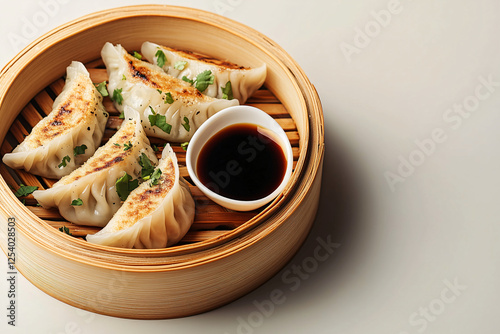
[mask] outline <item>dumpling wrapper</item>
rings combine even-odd
[[[98,232],[92,235],[87,235],[86,240],[91,243],[124,248],[142,248],[151,249],[162,248],[173,245],[183,238],[193,223],[195,212],[195,204],[187,183],[180,175],[176,157],[171,147],[167,144],[162,153],[162,158],[159,163],[157,169],[161,170],[161,175],[155,186],[151,180],[143,183],[137,188],[131,192],[127,199],[106,226]]]
[[[122,204],[116,189],[116,180],[128,173],[134,180],[140,177],[142,168],[139,163],[139,158],[143,152],[155,166],[158,160],[138,120],[137,112],[128,108],[125,111],[125,119],[120,128],[109,140],[106,144],[98,149],[95,153],[85,164],[57,182],[50,189],[34,191],[33,195],[38,202],[45,208],[57,207],[61,215],[69,221],[78,225],[105,226]],[[72,205],[72,200],[82,199],[83,204],[78,206]]]
[[[224,98],[223,87],[227,89],[227,82],[230,82],[233,97],[238,100],[242,104],[260,88],[266,80],[267,68],[265,64],[255,68],[248,68],[240,66],[230,62],[212,58],[207,56],[192,52],[178,50],[147,41],[142,44],[141,51],[142,55],[150,62],[158,65],[158,57],[157,53],[159,49],[165,54],[166,58],[162,68],[166,73],[180,79],[184,77],[194,80],[201,73],[208,70],[214,75],[214,82],[207,87],[202,93],[215,98]]]
[[[142,125],[148,135],[164,139],[171,142],[185,142],[189,140],[200,125],[217,112],[225,108],[239,104],[237,100],[228,100],[212,98],[201,93],[189,84],[167,74],[159,67],[131,56],[121,45],[114,46],[110,43],[106,43],[101,51],[101,55],[107,69],[109,79],[108,90],[112,96],[115,91],[119,91],[123,100],[121,104],[115,99],[114,104],[119,111],[123,111],[125,106],[129,106],[138,111],[141,118]],[[152,126],[150,116],[155,117],[163,124],[168,123],[171,127],[168,133],[156,125]],[[173,100],[169,102],[169,94]]]
[[[91,80],[88,72],[82,63],[73,61],[67,69],[66,81],[63,90],[55,100],[53,104],[53,110],[33,127],[31,133],[11,152],[4,155],[3,162],[10,167],[16,169],[22,168],[31,173],[49,178],[59,178],[69,174],[83,164],[95,151],[99,147],[104,131],[108,115],[102,103],[102,97],[95,87]],[[87,147],[84,153],[75,156],[74,151],[75,147],[83,145]],[[65,158],[65,166],[60,165]]]

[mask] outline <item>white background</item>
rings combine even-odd
[[[255,28],[281,45],[301,66],[317,89],[322,100],[326,126],[326,150],[321,203],[316,222],[305,244],[282,272],[253,292],[226,306],[204,314],[180,319],[156,321],[123,320],[80,311],[50,297],[19,275],[17,328],[6,326],[7,284],[0,273],[0,331],[6,333],[335,333],[341,334],[498,333],[500,326],[498,313],[500,241],[500,177],[500,130],[500,2],[493,0],[400,1],[399,6],[391,7],[389,0],[327,1],[212,0],[172,1],[146,1],[189,6],[219,13]],[[39,16],[48,0],[1,1],[0,22],[0,63],[2,67],[27,43],[59,25],[88,13],[103,9],[146,2],[136,0],[109,0],[63,1],[46,21],[37,21],[39,26],[30,34],[22,26]],[[318,237],[339,243],[340,247],[324,261],[301,276],[289,271],[311,265]],[[269,300],[274,288],[284,292],[284,301],[267,314],[257,313],[256,303]],[[372,12],[379,13],[389,6],[395,14],[378,17],[384,26],[377,22]],[[15,36],[27,39],[22,46],[8,40]],[[419,166],[402,167],[403,161]],[[464,104],[462,116],[455,112]],[[293,284],[282,276],[296,278]],[[0,262],[8,262],[2,253]]]

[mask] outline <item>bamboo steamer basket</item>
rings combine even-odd
[[[260,107],[281,121],[294,145],[295,160],[292,178],[283,193],[270,204],[246,215],[221,209],[209,212],[198,203],[201,211],[197,229],[192,230],[179,245],[164,249],[147,250],[123,249],[90,244],[78,237],[93,232],[77,226],[70,227],[74,237],[57,230],[64,222],[49,219],[55,214],[36,207],[29,195],[24,206],[10,189],[15,183],[38,184],[42,181],[24,171],[12,171],[2,164],[0,183],[0,245],[7,254],[7,219],[13,217],[16,221],[16,268],[33,284],[48,294],[70,305],[97,313],[126,318],[151,319],[182,317],[207,311],[231,302],[256,288],[277,273],[294,255],[305,239],[314,221],[319,199],[324,148],[324,124],[320,101],[314,88],[296,62],[281,48],[265,36],[239,23],[208,12],[180,7],[155,5],[120,7],[88,15],[50,31],[20,52],[0,73],[0,139],[3,155],[12,148],[6,137],[13,136],[21,140],[26,131],[18,117],[28,117],[35,108],[50,108],[47,89],[60,90],[66,67],[75,59],[85,63],[97,83],[105,74],[100,57],[100,51],[105,42],[120,43],[129,51],[139,50],[142,43],[147,40],[182,49],[195,51],[246,66],[257,66],[266,62],[268,70],[265,86],[246,103]],[[210,217],[226,222],[210,224]],[[215,208],[214,204],[204,201],[208,208]],[[55,181],[43,180],[48,187]],[[195,197],[201,195],[192,187]],[[105,106],[114,109],[109,101]],[[203,226],[203,214],[207,221]]]

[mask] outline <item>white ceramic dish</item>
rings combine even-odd
[[[199,189],[209,198],[218,204],[230,209],[240,211],[248,211],[256,209],[268,203],[283,191],[290,179],[293,167],[293,157],[292,148],[285,132],[273,118],[263,111],[257,108],[251,106],[241,105],[227,108],[219,112],[207,120],[197,131],[193,136],[189,143],[186,158],[186,164],[190,177]],[[250,123],[267,129],[280,145],[283,150],[286,160],[286,170],[282,181],[276,189],[268,195],[259,199],[246,201],[244,200],[237,200],[225,197],[213,191],[203,184],[198,177],[196,167],[198,157],[204,145],[210,138],[221,130],[231,125],[241,123]]]

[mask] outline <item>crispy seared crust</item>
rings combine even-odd
[[[125,53],[124,57],[128,64],[128,71],[126,75],[127,80],[133,83],[142,83],[152,88],[161,90],[165,93],[170,92],[174,99],[181,99],[189,105],[190,104],[212,101],[213,99],[199,92],[198,90],[182,80],[176,78],[166,74],[165,73],[149,63],[140,60],[130,55]]]
[[[74,80],[72,90],[70,94],[56,106],[50,114],[39,122],[33,129],[29,136],[26,137],[25,142],[31,148],[35,148],[46,144],[55,138],[68,132],[77,125],[82,125],[82,123],[90,124],[96,116],[96,114],[99,104],[102,99],[101,95],[97,93],[88,76],[81,74]]]
[[[241,70],[250,70],[250,68],[243,67],[231,62],[213,58],[202,54],[189,51],[180,50],[164,46],[160,46],[163,48],[170,51],[178,54],[183,57],[193,60],[201,61],[202,62],[215,65],[226,69]]]
[[[128,218],[126,219],[121,219],[116,221],[116,224],[113,229],[117,231],[125,229],[133,225],[141,219],[149,215],[157,209],[163,199],[171,190],[175,183],[175,167],[171,157],[169,157],[165,165],[162,169],[162,173],[156,185],[151,185],[151,181],[146,181],[138,190],[131,193],[122,207],[121,215]]]

